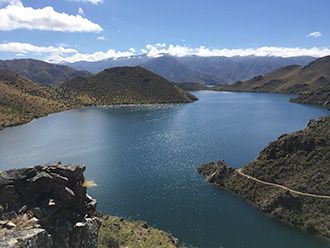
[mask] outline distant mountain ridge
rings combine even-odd
[[[315,58],[306,56],[285,58],[279,57],[238,56],[234,57],[204,57],[194,56],[176,57],[168,55],[164,55],[156,58],[151,58],[145,55],[124,58],[101,60],[103,61],[87,62],[82,61],[66,64],[80,70],[86,70],[95,73],[99,72],[107,68],[119,66],[141,66],[150,70],[160,75],[173,82],[200,82],[211,85],[229,83],[233,83],[240,80],[244,80],[258,75],[267,73],[284,66],[294,64],[305,65],[314,60]]]
[[[62,65],[53,64],[42,61],[31,59],[15,59],[13,60],[0,60],[0,69],[11,71],[21,76],[29,79],[37,83],[45,85],[49,85],[59,83],[71,79],[75,77],[80,76],[86,77],[92,74],[86,71],[79,71],[75,69],[68,66]]]

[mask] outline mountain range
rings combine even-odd
[[[230,84],[239,81],[245,80],[255,76],[267,73],[284,66],[295,64],[300,65],[305,65],[314,60],[314,57],[292,57],[288,58],[276,57],[258,57],[254,56],[236,57],[203,57],[193,56],[177,57],[166,55],[156,58],[152,58],[144,55],[114,59],[110,59],[92,62],[86,62],[82,61],[64,65],[53,64],[42,61],[31,59],[0,60],[0,69],[9,70],[40,84],[49,85],[63,82],[74,78],[78,76],[87,77],[109,68],[127,66],[133,67],[140,66],[149,70],[163,77],[172,82],[178,83],[185,82],[195,82],[210,85],[224,84],[226,83]]]
[[[294,64],[305,65],[314,60],[315,58],[306,56],[285,58],[268,56],[268,57],[249,56],[223,57],[207,57],[191,56],[177,57],[166,55],[160,57],[152,58],[144,55],[115,59],[110,59],[92,62],[86,62],[82,61],[69,64],[66,64],[79,70],[85,70],[94,73],[100,72],[106,68],[121,66],[141,66],[158,74],[173,82],[201,82],[210,85],[222,84],[227,83],[232,83],[241,80],[245,80],[258,75],[267,73],[284,66]]]
[[[75,77],[80,76],[86,77],[91,75],[91,73],[84,71],[80,71],[68,66],[62,65],[53,64],[38,60],[30,59],[16,59],[12,60],[0,60],[0,69],[11,71],[21,76],[29,79],[34,82],[39,83],[44,85],[48,85],[57,83],[62,82]]]

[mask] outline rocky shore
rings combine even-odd
[[[85,167],[77,165],[64,165],[58,163],[50,165],[0,171],[0,248],[16,247],[51,248],[82,248],[105,247],[149,247],[145,244],[151,244],[162,243],[159,247],[170,248],[178,246],[177,240],[166,232],[153,228],[142,222],[130,222],[118,217],[104,216],[96,211],[96,200],[87,194],[87,188],[93,185],[93,182],[85,180],[84,175]]]
[[[290,101],[292,102],[310,104],[315,104],[323,106],[329,109],[330,111],[330,83],[329,85],[313,91],[307,91],[302,93],[298,96],[295,98],[291,98]]]
[[[223,189],[233,192],[241,197],[250,201],[263,211],[272,215],[289,224],[304,228],[311,232],[315,232],[324,236],[330,239],[330,198],[317,196],[330,196],[330,117],[325,117],[317,120],[311,121],[306,129],[290,134],[286,134],[279,137],[278,140],[271,143],[260,153],[256,160],[239,170],[227,166],[224,161],[207,163],[198,169],[199,173],[206,177],[206,180],[218,186]],[[304,193],[298,195],[295,191]],[[315,195],[310,197],[308,194]]]

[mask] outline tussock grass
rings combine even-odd
[[[96,181],[89,180],[85,180],[82,184],[81,186],[87,188],[95,187],[98,185],[94,182]]]

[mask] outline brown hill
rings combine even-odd
[[[316,60],[303,67],[297,65],[287,66],[276,70],[263,76],[258,76],[246,81],[239,81],[234,84],[215,87],[214,90],[225,91],[239,91],[262,92],[287,93],[302,94],[297,98],[291,100],[296,102],[320,104],[322,105],[329,106],[330,98],[329,94],[330,80],[330,55]],[[323,91],[329,92],[327,94]]]
[[[119,67],[115,68],[107,69],[91,77],[87,78],[78,77],[57,86],[56,87],[57,92],[65,98],[72,99],[77,104],[92,104],[101,105],[124,104],[137,104],[160,103],[187,103],[198,99],[197,98],[158,75],[151,72],[141,67]]]
[[[11,71],[23,77],[25,77],[37,83],[47,85],[55,84],[61,82],[71,79],[78,76],[82,76],[86,77],[92,75],[88,72],[84,71],[79,71],[68,66],[52,64],[37,60],[31,59],[16,59],[12,60],[0,60],[0,69]]]
[[[43,116],[49,113],[61,111],[68,109],[70,106],[62,101],[57,100],[56,92],[51,88],[34,83],[29,80],[19,76],[11,72],[0,70],[0,129],[5,127],[28,122],[37,117]]]

